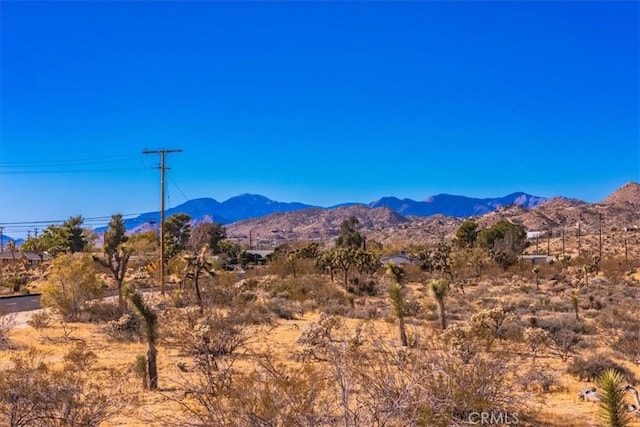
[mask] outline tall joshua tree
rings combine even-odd
[[[444,300],[449,290],[449,283],[444,279],[434,279],[429,282],[429,288],[431,292],[436,300],[438,307],[438,314],[440,322],[440,325],[443,330],[446,329],[446,316]]]
[[[104,243],[103,248],[104,254],[104,258],[94,256],[93,259],[101,265],[108,269],[111,273],[118,289],[119,305],[124,306],[125,302],[123,296],[122,288],[128,263],[132,250],[126,244],[128,238],[123,218],[121,214],[114,214],[109,222],[107,230],[104,235]]]
[[[398,318],[399,332],[402,346],[408,346],[408,342],[404,320],[404,291],[402,281],[405,275],[404,270],[400,266],[389,263],[388,262],[386,270],[387,275],[393,280],[390,289],[390,297],[395,313]]]
[[[124,289],[124,294],[128,301],[133,305],[141,319],[144,329],[145,336],[148,344],[146,359],[147,359],[148,388],[151,390],[157,389],[158,383],[157,356],[157,350],[156,346],[158,331],[158,319],[157,314],[143,299],[140,293],[127,286]]]
[[[200,307],[200,312],[202,313],[204,309],[199,280],[203,273],[213,276],[215,272],[213,265],[207,258],[209,250],[208,244],[204,244],[196,256],[196,254],[189,254],[186,258],[187,264],[186,268],[187,272],[185,278],[190,278],[193,282],[197,300]]]

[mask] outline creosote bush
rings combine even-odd
[[[48,276],[42,290],[41,302],[44,307],[51,307],[56,310],[67,320],[75,320],[88,300],[100,297],[103,292],[103,286],[97,275],[94,262],[89,254],[77,253],[60,255],[51,262]]]
[[[635,383],[635,377],[631,371],[602,354],[595,354],[584,359],[580,357],[575,357],[569,364],[567,368],[567,373],[575,376],[582,381],[594,381],[607,370],[613,370],[623,376],[627,382],[632,384]]]
[[[17,354],[12,358],[10,366],[4,370],[0,380],[0,425],[17,427],[22,426],[54,427],[67,426],[97,426],[119,414],[129,404],[135,404],[134,398],[122,399],[124,380],[114,371],[93,372],[88,376],[88,368],[95,362],[95,355],[81,345],[72,349],[64,359],[64,367],[55,370],[44,362],[42,354],[33,349]]]

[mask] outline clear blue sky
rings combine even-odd
[[[87,218],[159,210],[159,156],[142,155],[143,149],[184,149],[167,157],[167,208],[196,197],[212,197],[220,201],[242,193],[258,193],[279,201],[297,201],[325,206],[348,201],[369,202],[388,195],[419,200],[440,192],[486,198],[521,191],[543,196],[566,195],[595,203],[628,181],[640,181],[639,2],[551,1],[421,2],[343,1],[185,2],[1,1],[0,223],[59,220],[80,214]]]

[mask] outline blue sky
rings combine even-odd
[[[595,203],[628,181],[640,181],[639,2],[584,1],[388,2],[381,1],[147,2],[41,2],[1,1],[0,6],[1,109],[0,116],[0,223],[60,220],[79,213],[88,218],[159,210],[159,156],[142,155],[143,149],[183,149],[167,157],[167,208],[196,197],[212,197],[220,201],[242,193],[258,193],[279,201],[297,201],[326,206],[348,201],[369,202],[388,195],[419,200],[440,192],[486,198],[521,191],[541,196],[566,195]]]

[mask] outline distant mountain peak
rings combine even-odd
[[[640,205],[640,184],[632,181],[625,184],[616,190],[603,200],[602,203],[611,205],[614,204],[625,204]]]

